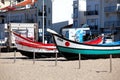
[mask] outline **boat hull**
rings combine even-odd
[[[78,54],[74,54],[65,52],[61,52],[62,56],[68,60],[78,60],[79,59],[79,55]]]
[[[77,54],[78,55],[79,54],[84,55],[99,56],[103,56],[101,55],[106,56],[107,54],[107,56],[111,54],[115,55],[118,54],[119,56],[120,52],[120,45],[119,44],[115,45],[96,45],[88,44],[80,43],[73,41],[67,39],[62,37],[63,36],[55,35],[54,33],[53,37],[54,35],[54,38],[57,48],[58,49],[60,53],[69,53],[68,56],[72,54]]]
[[[71,49],[63,49],[64,48],[58,47],[60,51],[61,50],[61,53],[67,60],[78,60],[79,59],[79,55],[78,55],[79,53],[77,53],[77,52],[81,52],[81,51],[78,51],[78,50],[76,51],[76,50],[71,50]],[[93,51],[89,51],[89,50],[85,52],[83,51],[83,53],[81,54],[81,57],[82,59],[98,59],[98,58],[109,58],[110,56],[109,54],[106,54],[106,52],[108,53],[108,52],[110,52],[110,51],[104,51],[105,54],[104,55],[99,53],[101,55],[95,55],[95,53],[99,52],[99,50],[98,51],[94,51],[94,54],[93,54]],[[120,54],[114,54],[112,55],[113,58],[120,58]],[[67,52],[66,50],[68,50]],[[101,53],[103,53],[102,51]],[[87,55],[86,53],[88,53]],[[64,50],[65,50],[65,51]],[[76,53],[75,52],[76,52]],[[90,54],[91,53],[91,54]]]
[[[59,52],[57,50],[55,44],[48,44],[50,43],[47,44],[34,41],[31,40],[21,35],[14,32],[13,32],[15,36],[15,40],[17,49],[19,50],[21,54],[30,58],[33,58],[33,53],[37,54],[35,56],[36,58],[40,58],[44,56],[45,57],[50,57],[50,55],[56,55],[54,54]]]
[[[65,47],[58,46],[58,48],[60,52],[64,52],[76,54],[80,54],[93,55],[100,55],[107,54],[105,55],[110,54],[119,54],[120,53],[120,49],[108,50],[107,49],[101,50],[97,49],[99,50],[95,49],[78,49]]]
[[[48,58],[55,57],[55,54],[51,53],[44,53],[36,52],[35,54],[35,58]],[[18,50],[22,55],[28,57],[29,58],[33,58],[33,52],[26,51],[20,50]],[[60,56],[58,52],[58,58]]]
[[[35,51],[35,58],[39,58],[48,57],[55,57],[55,53],[57,52],[58,53],[57,49],[56,51],[54,50],[50,50],[44,49],[34,48],[26,46],[25,46],[18,44],[17,45],[18,51],[23,55],[28,57],[29,58],[33,58],[33,54]]]

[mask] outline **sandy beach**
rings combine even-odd
[[[112,71],[110,74],[110,65],[109,58],[107,59],[97,59],[81,60],[81,67],[79,70],[79,62],[78,60],[72,61],[66,61],[66,59],[62,58],[58,58],[57,66],[55,66],[55,58],[43,58],[37,59],[35,60],[35,64],[33,64],[33,60],[32,59],[28,59],[24,56],[23,56],[18,52],[17,52],[16,56],[16,61],[14,64],[14,53],[12,52],[8,53],[1,53],[0,58],[0,80],[120,80],[120,58],[113,58],[112,61]]]

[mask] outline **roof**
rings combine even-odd
[[[28,4],[32,5],[36,2],[38,1],[36,0],[26,0],[24,1],[23,1],[19,3],[16,5],[14,6],[26,6]]]
[[[26,6],[27,4],[31,4],[32,2],[32,0],[27,0],[23,1],[19,3],[16,5],[14,6]]]
[[[29,4],[32,5],[38,0],[26,0],[24,1],[23,1],[11,7],[12,6],[7,6],[3,8],[0,8],[0,10],[9,10],[7,11],[11,10],[15,10],[15,7],[25,6]]]
[[[5,7],[0,9],[1,10],[15,10],[15,7],[7,6]]]

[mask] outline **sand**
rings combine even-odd
[[[17,54],[16,62],[14,64],[14,53],[12,52],[10,53],[1,53],[0,60],[0,80],[120,80],[120,58],[113,58],[112,61],[112,71],[110,74],[110,66],[109,59],[95,59],[85,60],[81,60],[81,67],[79,70],[79,62],[78,60],[72,61],[66,61],[66,59],[62,58],[58,58],[57,66],[55,66],[55,58],[45,58],[37,59],[35,60],[35,64],[33,64],[33,60],[32,59],[28,59],[24,56],[22,56],[18,51]]]

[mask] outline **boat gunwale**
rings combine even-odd
[[[55,41],[55,36],[59,37],[60,38],[65,40],[76,44],[80,44],[80,45],[86,45],[86,46],[96,46],[96,47],[120,47],[120,44],[119,45],[118,44],[117,45],[95,45],[95,44],[93,45],[93,44],[85,44],[85,43],[75,42],[75,41],[73,41],[66,38],[56,34],[52,34],[53,35],[54,41],[57,47],[56,41]],[[54,36],[54,35],[56,35]]]

